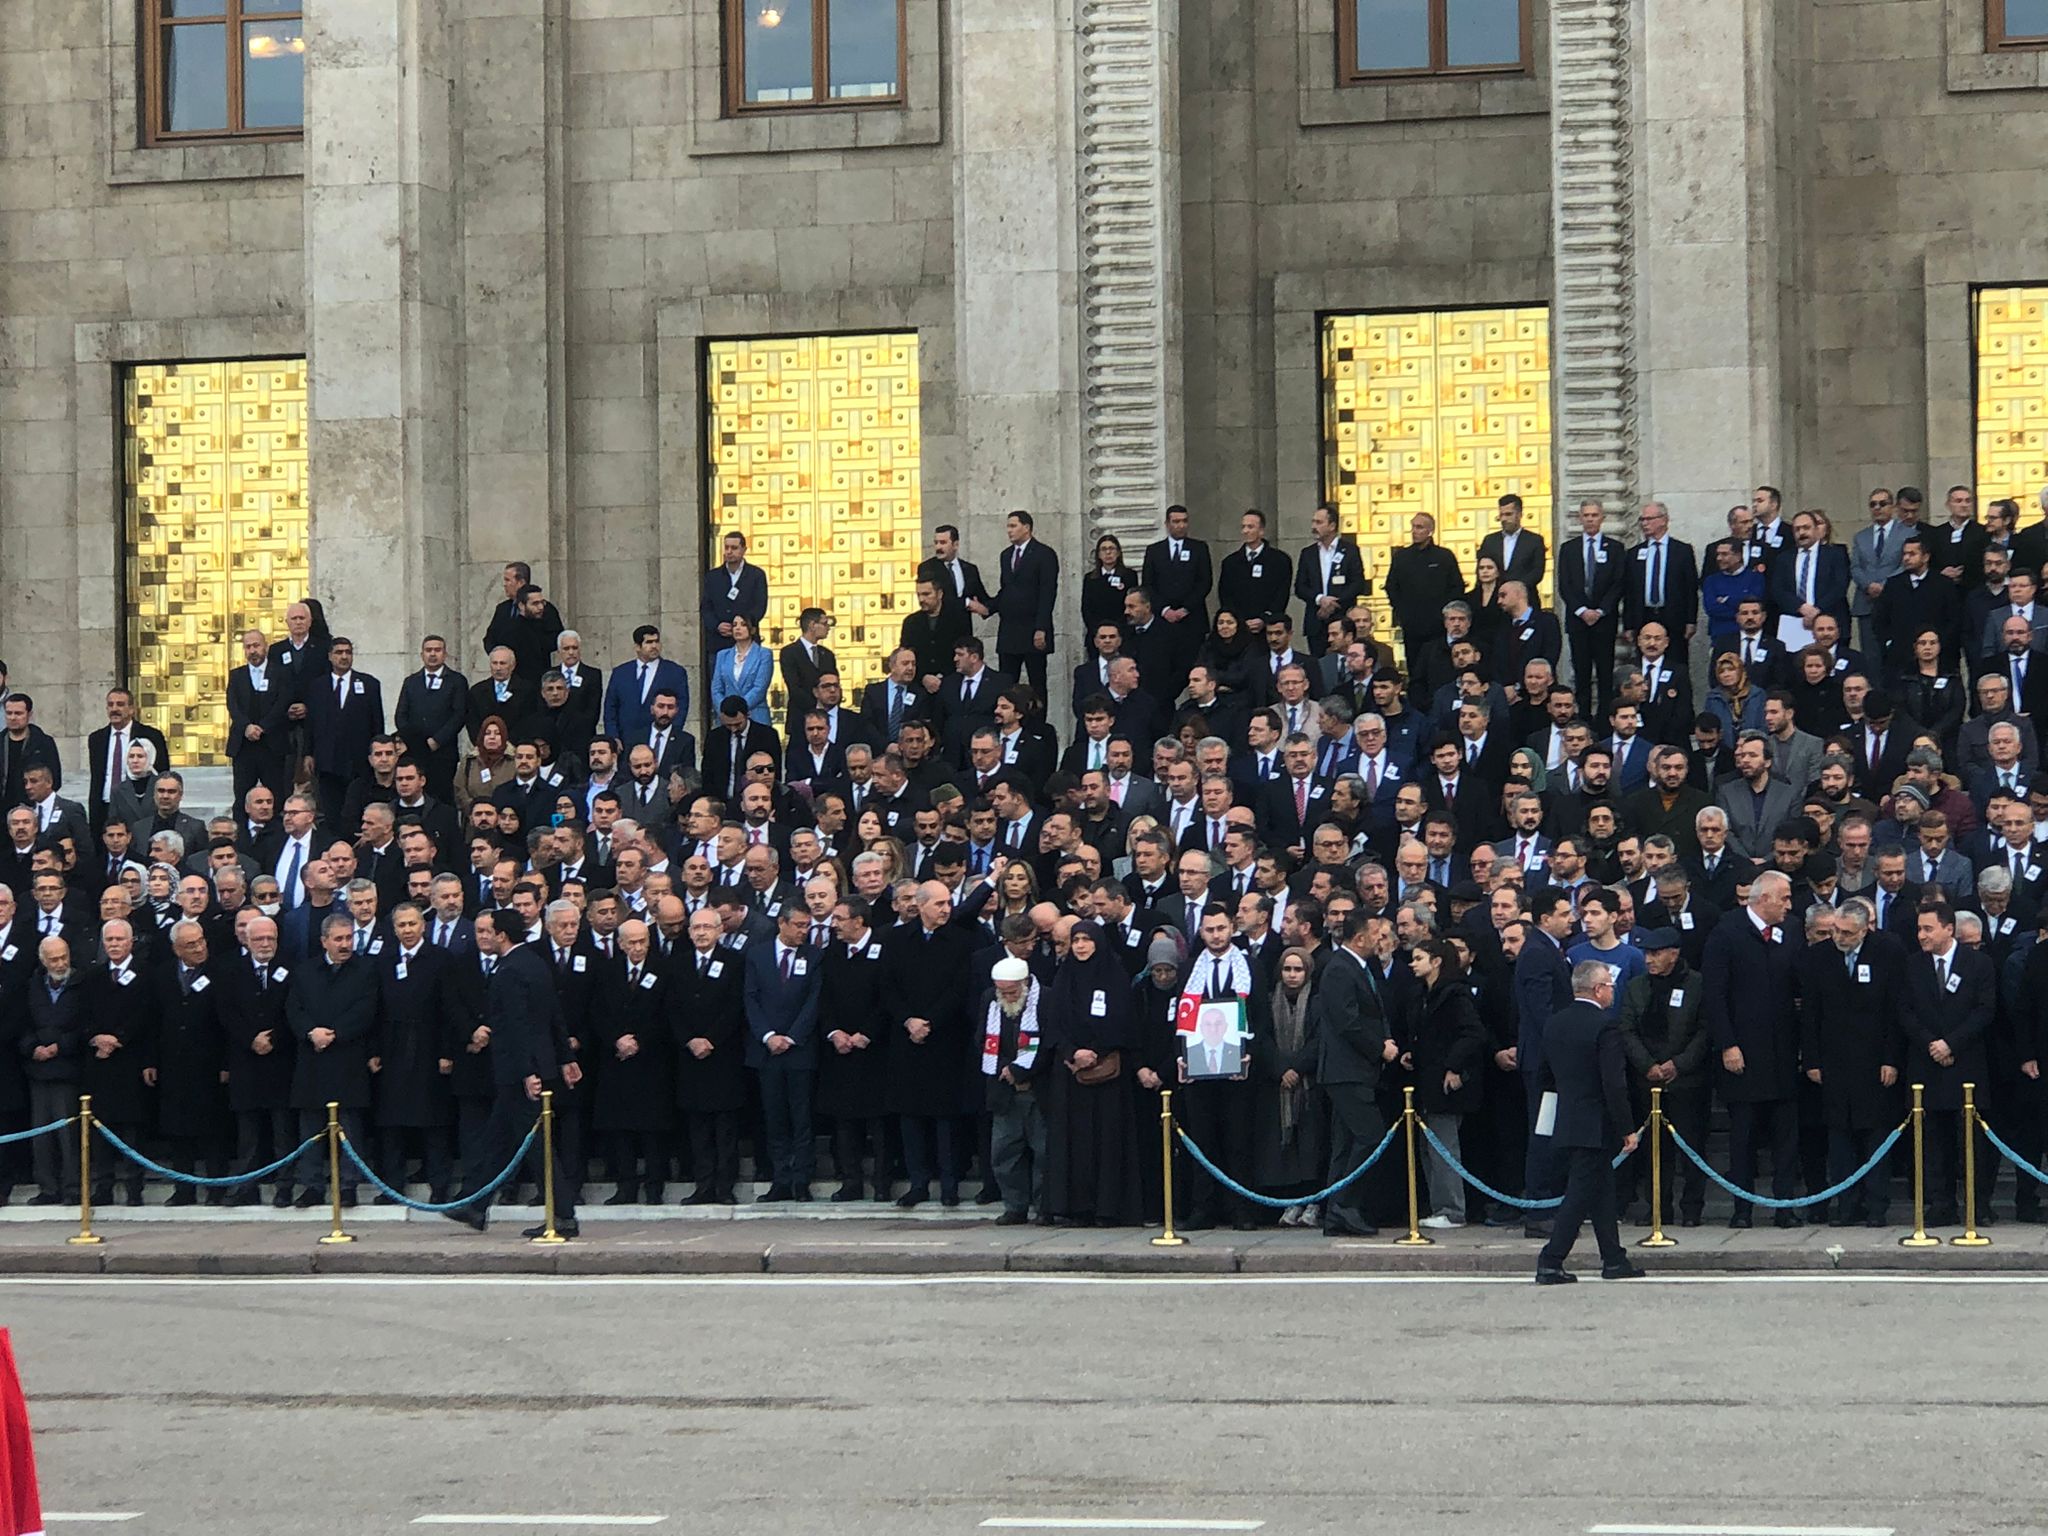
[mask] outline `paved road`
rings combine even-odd
[[[1476,1280],[546,1280],[0,1281],[0,1308],[27,1375],[50,1509],[141,1517],[105,1528],[156,1536],[402,1532],[423,1514],[665,1515],[657,1533],[967,1536],[991,1518],[1262,1520],[1265,1532],[1575,1533],[1600,1524],[1889,1528],[1909,1533],[2042,1530],[2048,1408],[2036,1361],[2047,1286],[2034,1282],[1694,1280],[1544,1289]]]

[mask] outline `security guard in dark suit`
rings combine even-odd
[[[1643,1273],[1629,1258],[1619,1239],[1614,1174],[1610,1162],[1616,1151],[1634,1152],[1638,1139],[1635,1132],[1622,1130],[1631,1123],[1624,1052],[1620,1034],[1611,1018],[1614,1002],[1613,971],[1601,961],[1583,961],[1572,969],[1573,1003],[1550,1019],[1544,1031],[1543,1089],[1556,1098],[1550,1135],[1567,1168],[1565,1189],[1548,1238],[1539,1255],[1535,1277],[1538,1284],[1564,1284],[1577,1278],[1563,1267],[1584,1222],[1590,1217],[1602,1258],[1603,1279],[1637,1278]]]

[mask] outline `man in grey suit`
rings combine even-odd
[[[1779,824],[1797,814],[1804,793],[1772,774],[1772,742],[1764,732],[1750,730],[1739,734],[1733,753],[1737,776],[1720,785],[1714,801],[1728,816],[1729,844],[1742,856],[1759,861],[1769,861],[1773,851],[1773,833]]]
[[[1893,495],[1889,489],[1879,488],[1870,491],[1867,503],[1872,523],[1854,535],[1850,548],[1851,612],[1859,627],[1862,648],[1867,655],[1880,655],[1884,644],[1875,622],[1875,603],[1886,581],[1902,571],[1901,553],[1909,530],[1895,521]]]
[[[1398,1056],[1379,980],[1371,968],[1372,924],[1386,921],[1354,909],[1346,918],[1339,947],[1325,967],[1313,996],[1312,1034],[1316,1042],[1315,1079],[1325,1090],[1330,1112],[1329,1183],[1351,1174],[1378,1145],[1386,1130],[1375,1099],[1383,1063]],[[1364,1179],[1359,1179],[1325,1202],[1323,1232],[1330,1236],[1373,1236],[1377,1232],[1364,1213]]]

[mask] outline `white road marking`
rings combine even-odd
[[[1132,1275],[991,1272],[970,1274],[892,1275],[486,1275],[462,1276],[342,1275],[205,1276],[158,1275],[0,1275],[0,1288],[129,1288],[301,1286],[419,1288],[482,1287],[505,1288],[743,1288],[752,1287],[874,1289],[945,1287],[1071,1286],[1150,1288],[1313,1286],[1417,1287],[1530,1286],[1530,1279],[1517,1275],[1284,1274]],[[1650,1277],[1649,1286],[1722,1286],[1767,1285],[2048,1286],[2048,1274],[1828,1273],[1680,1274]]]
[[[121,1523],[141,1518],[141,1512],[66,1512],[44,1511],[42,1517],[45,1523]]]
[[[418,1516],[411,1523],[415,1525],[549,1527],[648,1527],[664,1522],[666,1516],[536,1515],[447,1514]]]
[[[1643,1525],[1603,1524],[1587,1527],[1590,1536],[1894,1536],[1894,1527],[1769,1526],[1727,1525],[1651,1524]]]
[[[1152,1518],[1025,1518],[997,1517],[981,1521],[981,1528],[1057,1530],[1219,1531],[1253,1531],[1264,1527],[1264,1520],[1224,1520]]]

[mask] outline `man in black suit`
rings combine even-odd
[[[903,619],[899,644],[915,654],[914,676],[935,689],[948,670],[955,645],[973,630],[966,607],[946,600],[945,589],[936,581],[921,575],[916,587],[917,607]]]
[[[1669,509],[1659,500],[1643,504],[1639,517],[1643,541],[1629,553],[1623,598],[1621,630],[1624,639],[1632,643],[1644,624],[1653,620],[1662,623],[1670,640],[1670,652],[1682,667],[1699,619],[1699,575],[1697,554],[1689,543],[1669,537]]]
[[[1983,660],[1983,672],[1998,671],[2007,678],[2012,707],[2029,719],[2048,722],[2048,655],[2034,648],[2031,624],[2025,617],[2014,615],[2003,620],[2000,638],[2000,650]]]
[[[997,650],[1002,669],[1013,677],[1027,676],[1042,701],[1046,698],[1046,664],[1055,640],[1054,616],[1059,576],[1058,555],[1034,538],[1032,514],[1019,509],[1007,515],[1006,528],[1010,542],[1000,561],[1000,586],[994,606],[998,619]]]
[[[1523,525],[1524,506],[1522,497],[1512,492],[1497,498],[1499,529],[1483,536],[1477,551],[1478,558],[1492,558],[1498,570],[1500,582],[1515,581],[1522,583],[1531,600],[1537,596],[1548,567],[1546,543],[1540,534],[1525,529]]]
[[[1538,1284],[1563,1284],[1577,1278],[1562,1268],[1585,1221],[1590,1218],[1601,1255],[1603,1280],[1640,1277],[1619,1238],[1612,1158],[1617,1151],[1634,1153],[1639,1136],[1631,1129],[1624,1046],[1614,1020],[1614,970],[1600,961],[1584,961],[1573,968],[1571,1005],[1550,1018],[1544,1029],[1543,1087],[1555,1096],[1551,1143],[1564,1160],[1566,1179],[1562,1201],[1552,1220],[1551,1232],[1538,1256],[1535,1278]]]
[[[1138,664],[1140,686],[1163,711],[1170,709],[1184,687],[1192,656],[1181,658],[1178,637],[1157,612],[1153,593],[1141,586],[1125,595],[1125,614],[1128,633],[1122,651]],[[1093,673],[1092,665],[1086,672],[1076,672],[1077,681]]]
[[[1164,626],[1158,662],[1165,669],[1155,676],[1153,666],[1140,657],[1140,665],[1156,695],[1170,681],[1163,697],[1170,702],[1184,684],[1186,671],[1205,637],[1208,621],[1207,601],[1213,585],[1212,555],[1206,542],[1189,536],[1190,515],[1186,506],[1175,504],[1165,514],[1166,537],[1147,546],[1140,572],[1141,585],[1150,595],[1155,620]]]
[[[5,733],[0,735],[0,809],[23,803],[23,775],[29,764],[40,763],[50,768],[54,785],[62,785],[60,757],[54,739],[33,722],[34,700],[28,693],[16,691],[8,694],[0,713],[5,722]]]
[[[734,618],[745,617],[758,635],[769,604],[769,589],[765,571],[746,560],[747,540],[743,533],[728,530],[722,537],[722,563],[705,573],[702,590],[703,637],[708,657],[731,639]]]
[[[958,528],[950,524],[941,524],[934,531],[932,556],[919,564],[917,580],[932,582],[941,594],[944,606],[961,612],[963,627],[971,630],[974,620],[990,616],[994,608],[978,567],[961,557]],[[949,645],[943,654],[951,654]]]
[[[1605,511],[1597,500],[1582,501],[1578,514],[1582,535],[1559,549],[1557,561],[1558,592],[1567,617],[1566,628],[1577,694],[1601,719],[1607,715],[1613,696],[1614,648],[1624,590],[1623,546],[1601,532]]]
[[[572,1085],[582,1080],[578,1064],[563,1060],[559,1006],[543,947],[524,944],[524,921],[510,909],[492,909],[477,915],[472,937],[480,956],[487,990],[483,1024],[478,1031],[489,1048],[494,1091],[490,1115],[475,1159],[465,1159],[465,1183],[457,1198],[467,1200],[503,1172],[538,1117],[543,1083],[558,1078]],[[561,1198],[569,1186],[558,1157],[555,1181],[557,1189],[556,1232],[573,1237],[579,1232],[574,1205]],[[480,1232],[488,1226],[480,1201],[447,1214]],[[537,1138],[528,1165],[537,1178],[539,1151]],[[542,1235],[538,1226],[523,1234],[530,1237]]]
[[[1712,1048],[1720,1054],[1719,1093],[1729,1112],[1730,1178],[1741,1189],[1755,1188],[1757,1139],[1767,1132],[1773,1150],[1773,1198],[1790,1199],[1799,1167],[1796,1098],[1799,1038],[1794,962],[1799,946],[1796,935],[1785,926],[1791,905],[1791,882],[1783,873],[1770,869],[1752,879],[1747,906],[1727,913],[1709,937],[1703,958],[1701,979]],[[1728,1225],[1741,1230],[1752,1225],[1750,1202],[1737,1200]],[[1785,1229],[1804,1225],[1802,1216],[1790,1209],[1778,1211],[1775,1224]]]
[[[871,740],[885,746],[894,744],[905,720],[934,718],[936,693],[919,685],[918,671],[920,663],[917,653],[906,643],[888,656],[883,677],[867,685],[859,710]],[[949,660],[958,653],[956,648],[949,652]],[[972,637],[961,635],[961,641]]]
[[[732,802],[745,783],[744,765],[755,752],[767,752],[773,762],[781,762],[781,744],[772,728],[751,720],[746,701],[735,694],[720,702],[720,729],[711,732],[705,745],[703,767],[705,793]]]
[[[1820,521],[1812,512],[1800,512],[1793,520],[1795,546],[1771,570],[1768,590],[1773,608],[1782,616],[1802,618],[1810,632],[1813,619],[1821,613],[1833,614],[1845,630],[1849,619],[1849,566],[1847,549],[1837,544],[1823,543]]]
[[[1362,557],[1354,539],[1340,534],[1337,509],[1331,502],[1322,502],[1311,513],[1312,542],[1296,557],[1294,591],[1303,604],[1301,631],[1309,656],[1321,657],[1327,650],[1329,622],[1344,615],[1359,597],[1371,594],[1373,584],[1365,577]]]
[[[1263,630],[1265,614],[1285,612],[1292,594],[1293,561],[1286,552],[1266,541],[1267,521],[1264,512],[1249,508],[1240,519],[1242,546],[1223,558],[1218,573],[1216,591],[1218,611],[1229,611],[1255,635]]]
[[[1353,1172],[1386,1134],[1376,1097],[1384,1063],[1399,1055],[1380,982],[1371,962],[1372,924],[1377,920],[1354,908],[1345,918],[1339,946],[1319,975],[1312,998],[1317,1056],[1313,1076],[1326,1093],[1330,1114],[1330,1156],[1327,1181],[1333,1183]],[[1327,1236],[1373,1236],[1378,1232],[1365,1213],[1365,1180],[1359,1179],[1325,1203],[1323,1229]]]
[[[509,735],[517,725],[531,714],[538,701],[538,687],[515,676],[517,657],[510,647],[500,646],[492,649],[487,658],[489,675],[467,689],[466,726],[473,746],[477,743],[483,720],[495,715],[504,720]]]
[[[839,672],[836,656],[824,643],[835,622],[822,608],[808,607],[802,611],[799,620],[799,638],[782,647],[779,658],[786,699],[784,734],[793,739],[800,733],[803,716],[815,705],[817,684],[822,674]]]
[[[1015,679],[987,667],[982,642],[971,634],[957,642],[954,653],[954,673],[946,679],[933,699],[939,719],[943,722],[943,748],[948,762],[965,763],[968,738],[977,727],[994,724],[996,699]]]
[[[503,598],[495,607],[482,641],[481,649],[487,654],[501,646],[517,653],[530,625],[535,632],[543,632],[550,640],[562,630],[563,622],[558,609],[543,596],[536,616],[528,620],[524,595],[533,582],[531,566],[522,560],[507,563],[501,574]],[[539,657],[533,673],[535,679],[547,660],[544,654]],[[309,675],[318,673],[316,667]]]
[[[1956,584],[1931,568],[1931,541],[1923,531],[1909,536],[1900,548],[1902,571],[1888,579],[1876,602],[1874,618],[1886,642],[1885,659],[1892,671],[1903,674],[1913,669],[1912,644],[1918,633],[1931,628],[1942,637],[1942,665],[1953,670],[1962,641],[1963,598]]]
[[[468,679],[447,665],[447,645],[443,636],[429,634],[420,645],[421,669],[403,680],[396,709],[395,730],[424,774],[428,793],[445,802],[452,801],[459,737],[468,711]]]
[[[260,784],[270,788],[274,798],[281,798],[290,786],[288,709],[296,697],[269,656],[269,643],[261,630],[249,629],[242,636],[244,663],[230,671],[226,690],[229,726],[225,750],[232,764],[235,802],[241,804],[251,788]]]
[[[811,918],[803,902],[789,899],[780,911],[774,942],[750,946],[743,955],[747,1064],[756,1074],[761,1096],[764,1133],[772,1173],[769,1186],[757,1200],[810,1202],[815,1156],[812,1109],[817,1068],[817,1020],[822,973],[818,950],[806,943]]]
[[[159,771],[170,766],[169,749],[161,731],[136,719],[133,696],[127,688],[116,687],[108,691],[104,699],[108,724],[88,735],[89,779],[87,802],[90,826],[95,833],[105,825],[109,795],[126,779],[126,747],[138,740],[150,743],[155,750],[155,766]]]
[[[378,678],[355,670],[353,640],[339,635],[329,643],[329,675],[312,680],[305,695],[308,728],[316,769],[323,818],[339,823],[350,782],[369,773],[368,754],[371,738],[385,734],[386,717]]]
[[[1986,1084],[1990,1070],[1989,1043],[1998,1009],[1998,978],[1995,964],[1984,952],[1957,943],[1955,911],[1941,900],[1924,899],[1916,916],[1917,952],[1908,958],[1903,1016],[1907,1081],[1925,1083],[1927,1225],[1951,1225],[1957,1221],[1956,1164],[1962,1134],[1963,1084]],[[1979,1200],[1979,1220],[1988,1219],[1988,1193]]]
[[[1497,637],[1497,653],[1493,658],[1493,674],[1504,683],[1522,678],[1529,661],[1540,659],[1550,664],[1554,672],[1562,657],[1563,641],[1561,627],[1555,613],[1531,606],[1534,589],[1517,580],[1502,583],[1497,596],[1506,619]]]

